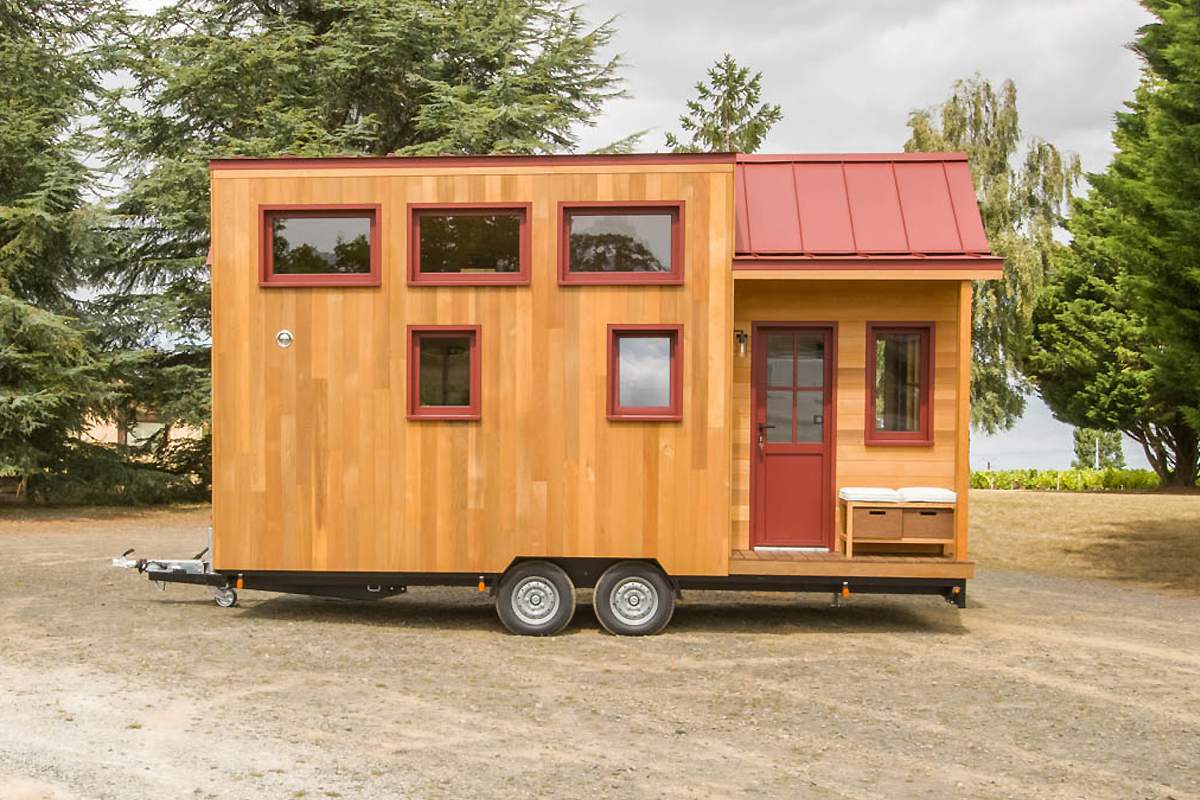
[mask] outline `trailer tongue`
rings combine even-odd
[[[202,558],[209,551],[207,547],[190,559],[135,559],[129,557],[135,551],[131,548],[118,557],[112,558],[112,567],[123,569],[134,569],[146,576],[164,590],[167,583],[187,583],[212,586],[215,603],[222,607],[231,607],[237,603],[237,594],[230,577],[212,570],[211,561]]]

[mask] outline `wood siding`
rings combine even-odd
[[[671,574],[726,575],[730,549],[728,526],[732,311],[733,189],[731,164],[629,164],[536,165],[429,168],[226,169],[213,172],[214,566],[223,570],[295,570],[496,572],[521,555],[656,557]],[[556,271],[559,201],[684,201],[684,286],[559,286]],[[528,286],[411,286],[407,284],[408,203],[531,202],[532,276]],[[381,287],[259,288],[259,205],[299,203],[379,203],[382,242]],[[617,322],[683,325],[683,417],[681,422],[616,422],[605,419],[607,326]],[[407,329],[408,325],[479,325],[482,366],[482,418],[478,422],[406,420]],[[286,327],[296,338],[287,350],[275,345],[276,332]]]
[[[804,281],[788,280],[736,281],[734,328],[750,332],[754,322],[824,322],[837,325],[834,492],[844,486],[934,486],[960,490],[965,502],[966,462],[965,396],[960,407],[960,378],[968,361],[959,358],[960,348],[969,347],[969,329],[960,337],[958,322],[964,300],[960,281]],[[934,322],[933,445],[865,445],[866,363],[866,323]],[[733,355],[733,430],[731,537],[734,550],[746,550],[750,547],[751,365],[752,344],[747,346],[746,356]],[[965,516],[962,512],[961,546],[956,549],[958,559],[966,558]],[[969,315],[969,293],[965,295],[967,319]]]

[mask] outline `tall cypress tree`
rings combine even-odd
[[[1122,429],[1141,443],[1151,464],[1166,485],[1194,486],[1200,469],[1200,7],[1190,1],[1146,0],[1143,4],[1158,20],[1141,28],[1133,48],[1143,59],[1143,81],[1119,115],[1113,138],[1118,151],[1104,173],[1089,175],[1089,197],[1077,202],[1068,226],[1073,237],[1070,254],[1057,269],[1038,307],[1030,368],[1044,398],[1057,416],[1075,424]]]

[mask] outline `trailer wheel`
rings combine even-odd
[[[637,561],[625,561],[614,565],[604,572],[596,584],[593,596],[593,604],[597,618],[605,629],[614,635],[653,635],[663,630],[672,618],[674,609],[674,593],[665,575],[653,565]]]
[[[217,588],[213,590],[214,601],[220,608],[231,608],[237,604],[238,598],[236,590],[230,587],[224,588]]]
[[[502,576],[496,595],[496,604],[498,616],[507,629],[514,634],[545,636],[557,634],[569,624],[575,613],[576,599],[574,586],[567,574],[555,564],[545,561],[520,562]]]

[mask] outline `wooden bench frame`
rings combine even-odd
[[[852,558],[855,539],[853,531],[853,512],[857,509],[881,509],[894,510],[917,509],[926,510],[947,509],[957,514],[957,503],[905,502],[853,501],[839,500],[839,516],[837,530],[837,549],[842,550],[847,558]],[[954,557],[955,538],[906,538],[902,536],[883,538],[859,538],[861,542],[893,544],[934,544],[941,545],[943,555]]]

